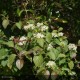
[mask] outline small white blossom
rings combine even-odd
[[[48,29],[48,26],[45,25],[41,27],[41,31],[44,31]]]
[[[34,24],[29,24],[24,26],[24,30],[33,29],[35,28]]]
[[[47,50],[49,50],[53,48],[53,45],[52,47],[51,42],[48,46]]]
[[[59,34],[58,32],[58,36],[63,36],[64,33],[60,32]]]
[[[45,36],[43,34],[39,33],[35,34],[34,35],[33,33],[34,37],[39,38],[44,38]]]
[[[50,61],[45,65],[48,66],[50,68],[54,66],[55,68],[56,64],[54,61]]]
[[[58,37],[58,34],[53,32],[52,35],[52,37]]]
[[[56,11],[56,13],[59,13],[59,11]]]
[[[75,53],[71,53],[70,56],[71,58],[75,58],[77,54]]]
[[[27,39],[27,38],[23,36],[20,38],[20,42],[17,44],[21,46],[25,44]]]
[[[11,36],[9,40],[13,40],[14,38],[14,36]]]
[[[69,50],[75,50],[76,52],[77,46],[75,44],[71,44],[71,42],[68,46]]]
[[[37,23],[37,27],[39,27],[43,25],[43,23]]]

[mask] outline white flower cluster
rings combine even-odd
[[[52,37],[59,37],[63,36],[64,33],[60,32],[59,33],[53,32],[52,35]]]
[[[35,27],[35,25],[33,24],[30,24],[26,25],[24,27],[23,26],[24,30],[32,29],[32,31]]]
[[[58,32],[58,36],[63,36],[64,33],[60,32],[59,34]]]
[[[52,33],[52,37],[58,37],[58,34],[56,33]]]
[[[36,33],[38,34],[33,34],[34,37],[39,38],[44,38],[45,36],[41,33]]]
[[[47,26],[42,23],[37,23],[37,28],[38,26],[41,30],[42,31],[46,31],[48,28],[48,26]]]
[[[39,23],[38,21],[37,26],[38,27],[44,26],[43,25],[43,23]]]
[[[23,36],[18,40],[21,41],[17,44],[21,46],[25,44],[27,40],[28,39],[24,36]]]
[[[72,53],[70,55],[71,58],[75,58],[77,56],[76,52]]]
[[[76,51],[77,47],[75,44],[71,44],[71,42],[68,46],[69,50],[72,50]]]
[[[53,47],[51,43],[48,45],[48,46],[47,50],[51,50]]]
[[[47,67],[52,68],[54,66],[55,68],[56,64],[54,61],[49,61],[46,65]]]
[[[45,25],[41,27],[41,31],[44,31],[48,29],[48,26]]]

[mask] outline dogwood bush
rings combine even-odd
[[[58,76],[63,75],[76,75],[75,70],[74,72],[74,67],[76,63],[76,59],[77,47],[76,45],[72,43],[68,43],[67,37],[66,37],[62,31],[63,29],[61,27],[56,30],[50,28],[50,24],[49,26],[47,22],[36,22],[32,23],[28,21],[25,25],[22,25],[21,32],[22,30],[26,33],[23,33],[23,35],[16,36],[12,35],[6,40],[0,39],[0,58],[1,66],[4,67],[8,67],[10,69],[15,71],[16,72],[17,72],[19,68],[19,70],[23,69],[23,68],[25,65],[26,61],[25,60],[25,56],[32,64],[33,62],[32,71],[33,69],[33,74],[37,76],[40,78],[44,78],[47,79],[51,78],[52,80],[57,78]],[[5,34],[2,31],[0,32],[3,34]],[[44,76],[43,77],[39,77],[40,76]]]

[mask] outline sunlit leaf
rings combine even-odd
[[[16,25],[20,30],[22,27],[22,22],[20,21],[16,23]]]
[[[46,54],[53,60],[57,59],[56,58],[55,53],[51,51]]]
[[[11,54],[8,58],[7,66],[11,69],[14,61],[15,61],[16,55],[15,54]]]
[[[48,32],[46,35],[46,41],[49,42],[51,41],[52,37],[51,33]]]
[[[16,66],[19,70],[23,67],[24,63],[24,60],[22,60],[18,59],[16,62]]]
[[[70,61],[68,64],[69,68],[72,69],[73,69],[74,65],[73,61]]]
[[[36,67],[40,67],[42,65],[43,61],[43,56],[41,55],[37,55],[39,56],[34,56],[33,60]]]
[[[7,57],[8,53],[5,49],[0,49],[0,59],[5,59],[3,58]]]
[[[37,42],[42,48],[44,44],[44,39],[40,38],[41,39],[37,39]]]
[[[9,20],[8,19],[4,19],[2,23],[2,24],[4,28],[5,30],[9,24]]]

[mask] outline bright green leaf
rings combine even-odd
[[[28,37],[31,38],[32,34],[32,32],[28,32]]]
[[[7,53],[9,53],[4,49],[0,49],[0,59],[5,59],[3,58],[7,57]]]
[[[16,57],[16,55],[15,54],[11,54],[8,58],[7,66],[11,69],[14,61]]]
[[[72,61],[71,60],[68,64],[69,68],[72,69],[73,69],[74,65],[74,62]]]
[[[60,59],[59,61],[59,65],[63,64],[67,61],[64,59]]]
[[[42,48],[44,44],[44,39],[40,38],[38,40],[37,38],[37,42]]]
[[[9,24],[9,20],[8,19],[4,19],[2,23],[2,24],[4,28],[5,30]]]
[[[13,41],[9,41],[4,44],[10,47],[14,47],[14,45]]]
[[[16,25],[20,30],[22,26],[22,22],[20,21],[16,23]]]
[[[38,67],[42,65],[43,61],[43,56],[41,55],[37,55],[39,56],[34,56],[33,60],[36,67]]]
[[[46,35],[46,41],[49,42],[51,41],[52,37],[52,35],[48,32]]]
[[[59,58],[66,57],[66,55],[64,54],[59,54],[58,56]]]
[[[54,44],[55,43],[59,45],[60,43],[59,39],[55,38],[54,40]]]
[[[5,61],[4,61],[5,60],[1,61],[1,64],[4,68],[7,64],[7,60]]]
[[[63,29],[61,26],[58,30],[58,31],[62,31]]]
[[[55,53],[51,51],[48,53],[47,54],[51,59],[55,60],[56,58]]]

